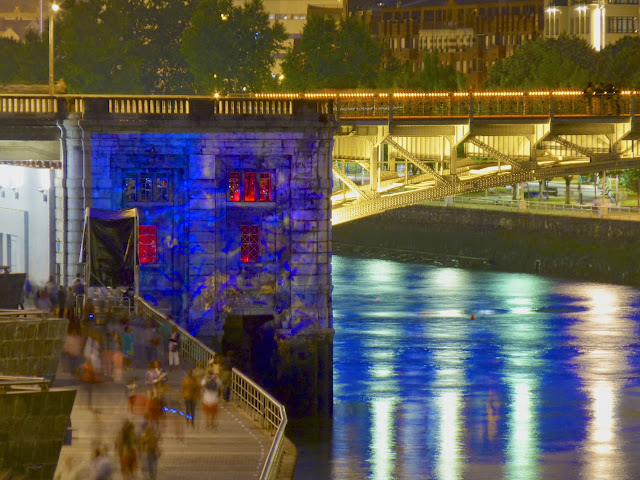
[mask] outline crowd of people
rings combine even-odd
[[[205,364],[201,363],[181,376],[180,363],[180,331],[175,327],[159,326],[134,314],[130,309],[124,307],[101,311],[89,302],[84,308],[69,311],[69,325],[63,348],[63,364],[68,373],[84,386],[87,405],[96,415],[100,411],[94,408],[94,386],[106,382],[122,383],[127,398],[128,414],[112,446],[120,462],[112,462],[108,444],[96,443],[91,461],[77,463],[67,459],[58,470],[56,480],[89,479],[110,479],[118,466],[123,478],[135,478],[139,471],[148,479],[156,478],[162,435],[171,429],[177,439],[182,439],[184,424],[196,429],[197,402],[202,403],[203,423],[207,428],[214,428],[221,398],[228,398],[230,371],[219,356]],[[147,367],[144,375],[138,375],[143,365]]]

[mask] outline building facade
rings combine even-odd
[[[421,71],[424,52],[438,52],[441,64],[453,66],[455,70],[464,74],[470,88],[479,89],[486,76],[488,70],[495,62],[512,54],[517,46],[525,42],[539,38],[542,34],[544,17],[543,0],[496,2],[467,2],[452,0],[440,0],[435,2],[414,2],[392,6],[371,7],[364,4],[364,8],[370,7],[370,10],[355,12],[361,15],[369,25],[373,35],[383,43],[388,57],[394,57],[411,66],[414,71]]]
[[[637,0],[615,0],[581,1],[569,0],[561,1],[545,0],[545,20],[544,37],[556,38],[560,35],[576,36],[583,39],[595,49],[599,51],[608,45],[615,43],[624,36],[640,36],[639,24],[640,10]]]

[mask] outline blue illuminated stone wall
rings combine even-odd
[[[331,165],[330,158],[332,134],[329,124],[321,124],[316,117],[312,122],[290,122],[284,129],[276,123],[264,122],[251,128],[243,128],[237,123],[231,128],[195,133],[93,133],[90,141],[91,163],[91,207],[110,210],[138,207],[140,225],[155,225],[158,230],[158,263],[151,265],[142,265],[140,271],[140,294],[156,302],[199,335],[211,335],[221,331],[226,318],[232,315],[274,316],[274,327],[290,331],[332,328],[330,304],[330,217]],[[125,172],[146,170],[168,172],[172,183],[172,199],[168,202],[125,202],[123,192]],[[227,202],[229,174],[233,171],[273,172],[273,202]],[[256,263],[240,263],[240,225],[258,225],[260,229],[260,261]]]

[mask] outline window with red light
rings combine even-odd
[[[241,263],[255,263],[259,261],[260,249],[260,231],[259,226],[251,225],[241,225]]]
[[[229,201],[234,202],[240,202],[240,173],[229,173],[229,186],[228,197]]]
[[[267,173],[260,173],[260,185],[259,183],[260,190],[260,202],[267,202],[272,201],[271,174]]]
[[[145,226],[141,225],[139,227],[139,233],[138,246],[140,263],[144,264],[147,263],[157,263],[157,231],[156,226],[150,225]]]
[[[256,192],[257,188],[256,181],[256,173],[244,173],[244,201],[249,202],[255,202],[257,197]]]

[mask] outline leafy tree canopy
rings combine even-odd
[[[556,39],[551,38],[534,40],[518,46],[513,56],[498,61],[490,70],[488,79],[485,84],[486,88],[503,89],[521,89],[526,90],[564,88],[575,88],[584,89],[593,78],[598,66],[598,55],[585,40],[562,35]]]
[[[284,27],[279,21],[271,26],[261,0],[252,0],[240,7],[234,5],[232,0],[202,0],[196,7],[189,26],[184,32],[182,42],[182,51],[194,78],[197,93],[228,92],[263,89],[272,80],[271,69],[274,63],[273,55],[282,49],[282,45],[287,37]]]
[[[600,54],[600,75],[603,81],[612,82],[617,88],[640,89],[640,37],[634,36],[625,36],[616,42],[605,47]]]
[[[298,45],[288,51],[282,65],[282,69],[285,76],[284,87],[293,90],[304,91],[328,88],[342,89],[364,87],[374,88],[382,57],[382,48],[371,36],[365,24],[356,17],[350,17],[337,23],[335,19],[314,14],[308,20],[304,28]]]

